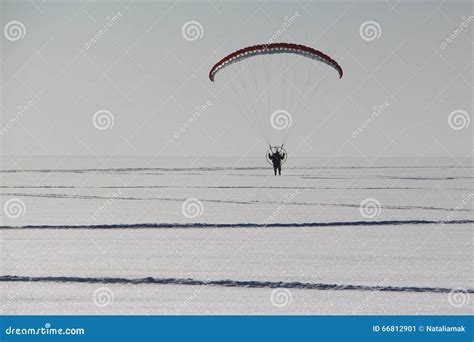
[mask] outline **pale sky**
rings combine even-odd
[[[296,14],[296,18],[275,41],[304,44],[324,52],[339,62],[344,70],[344,78],[321,84],[321,91],[312,99],[309,110],[293,118],[295,125],[286,145],[292,156],[400,157],[470,157],[473,150],[473,17],[472,1],[263,1],[57,1],[2,1],[0,15],[2,31],[1,44],[1,155],[172,156],[261,156],[266,147],[262,138],[231,101],[230,89],[208,79],[209,68],[221,58],[242,47],[267,42],[283,25],[286,19]],[[103,109],[113,115],[113,125],[103,130],[94,127],[93,114]],[[191,21],[197,22],[198,37],[183,36],[183,25]],[[376,37],[364,36],[360,29],[365,22],[376,22]],[[176,131],[183,127],[199,106],[206,105],[205,110],[176,138]],[[373,108],[384,104],[383,110],[374,117]],[[110,27],[100,33],[108,21]]]

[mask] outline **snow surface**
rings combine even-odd
[[[281,177],[274,177],[271,169],[260,160],[202,159],[131,159],[47,158],[29,159],[10,157],[2,161],[0,193],[2,208],[10,198],[18,198],[26,204],[24,214],[16,219],[2,215],[0,232],[2,252],[0,287],[4,314],[269,314],[472,314],[474,221],[472,160],[420,159],[379,160],[375,163],[352,159],[325,160],[307,159],[289,160]],[[194,218],[183,215],[182,202],[195,197],[202,205],[202,214]],[[114,300],[103,308],[94,301],[94,291],[104,287],[111,291]],[[374,217],[361,214],[360,202],[374,198],[381,204]],[[283,306],[274,305],[276,289],[285,291],[286,301]],[[452,293],[453,287],[465,292]]]

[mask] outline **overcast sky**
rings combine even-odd
[[[467,157],[473,154],[472,96],[473,30],[474,24],[472,1],[263,1],[72,1],[32,0],[28,1],[1,1],[1,116],[2,155],[98,155],[129,156],[133,155],[204,156],[261,156],[266,146],[262,138],[231,101],[230,89],[208,79],[208,71],[216,61],[231,52],[245,46],[267,42],[276,33],[278,41],[305,44],[325,52],[340,63],[344,70],[344,78],[321,85],[321,93],[316,94],[308,110],[293,118],[295,125],[286,146],[292,156],[362,156]],[[191,21],[197,32],[183,30],[183,25]],[[98,122],[97,117],[104,116],[113,121]],[[198,106],[204,106],[197,117],[193,114]],[[375,116],[373,106],[382,107]],[[294,19],[289,25],[284,25],[293,15]]]

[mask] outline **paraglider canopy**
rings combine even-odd
[[[235,51],[220,59],[209,71],[209,80],[230,88],[225,93],[232,97],[238,111],[250,121],[254,127],[258,127],[260,135],[269,146],[283,146],[291,132],[302,116],[310,113],[317,114],[319,107],[315,104],[311,105],[311,100],[323,81],[332,75],[342,78],[343,74],[343,69],[337,62],[326,54],[311,47],[292,43],[270,43],[246,47]]]
[[[216,73],[221,69],[231,64],[255,56],[282,53],[289,53],[303,56],[320,61],[329,65],[335,69],[339,74],[339,78],[342,78],[343,74],[343,70],[337,62],[327,55],[310,47],[298,44],[288,43],[273,43],[271,44],[264,44],[247,47],[236,51],[223,58],[213,66],[209,73],[209,79],[213,82]]]

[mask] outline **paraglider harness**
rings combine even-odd
[[[275,171],[275,176],[278,168],[279,174],[281,174],[281,165],[282,165],[286,162],[287,158],[287,153],[285,149],[284,149],[282,144],[281,147],[277,146],[273,146],[269,145],[269,148],[266,153],[266,159],[269,164],[272,165]],[[276,156],[274,155],[278,154],[280,158],[276,162],[275,160]]]

